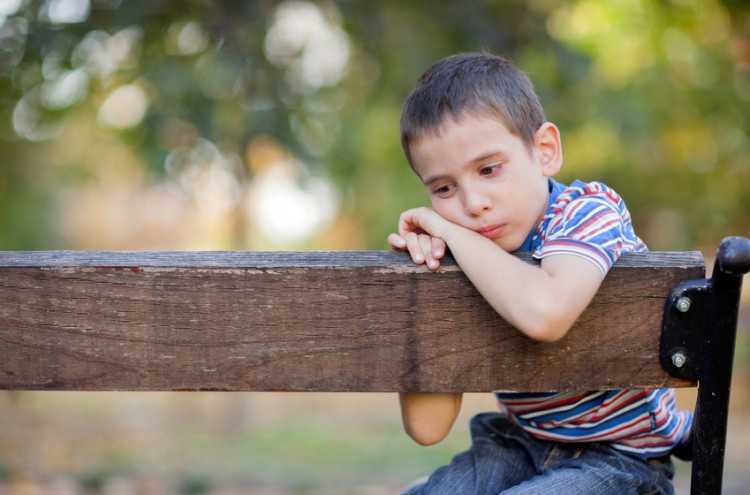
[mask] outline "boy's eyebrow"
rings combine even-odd
[[[467,165],[471,165],[479,162],[483,162],[501,155],[503,158],[507,154],[501,150],[498,149],[496,150],[489,151],[481,155],[474,158],[467,163]]]
[[[494,158],[498,156],[505,156],[505,153],[501,150],[494,150],[484,153],[470,160],[465,165],[465,167],[469,167],[479,162],[483,162],[490,159]],[[449,175],[445,174],[430,176],[422,180],[424,185],[429,185],[449,177]]]
[[[423,184],[426,186],[428,186],[434,183],[442,180],[448,177],[447,175],[437,175],[435,176],[428,176],[428,178],[422,180]]]

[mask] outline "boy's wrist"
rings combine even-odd
[[[481,235],[465,227],[447,220],[446,221],[446,229],[441,237],[446,244],[450,247],[474,236],[478,236]]]

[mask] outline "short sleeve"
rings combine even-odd
[[[633,231],[629,213],[619,196],[610,189],[600,183],[590,183],[567,191],[560,195],[554,206],[552,215],[544,230],[542,243],[533,256],[538,259],[560,254],[572,255],[583,258],[593,263],[604,277],[623,252],[645,250],[645,246]]]

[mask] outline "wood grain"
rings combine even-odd
[[[664,299],[679,281],[705,276],[704,260],[699,252],[628,254],[616,263],[590,306],[565,338],[551,345],[532,341],[500,319],[450,259],[437,274],[413,265],[403,253],[380,251],[334,252],[107,252],[49,251],[45,252],[0,252],[0,389],[45,390],[455,391],[609,389],[692,385],[669,376],[658,364],[658,346]]]

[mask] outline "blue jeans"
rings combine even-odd
[[[472,447],[467,451],[457,455],[450,464],[435,471],[426,482],[407,491],[405,495],[432,494],[448,495],[549,494],[559,495],[610,494],[673,494],[674,467],[669,457],[646,461],[622,453],[605,443],[570,444],[544,441],[531,436],[506,416],[498,413],[486,413],[475,416],[471,422]]]

